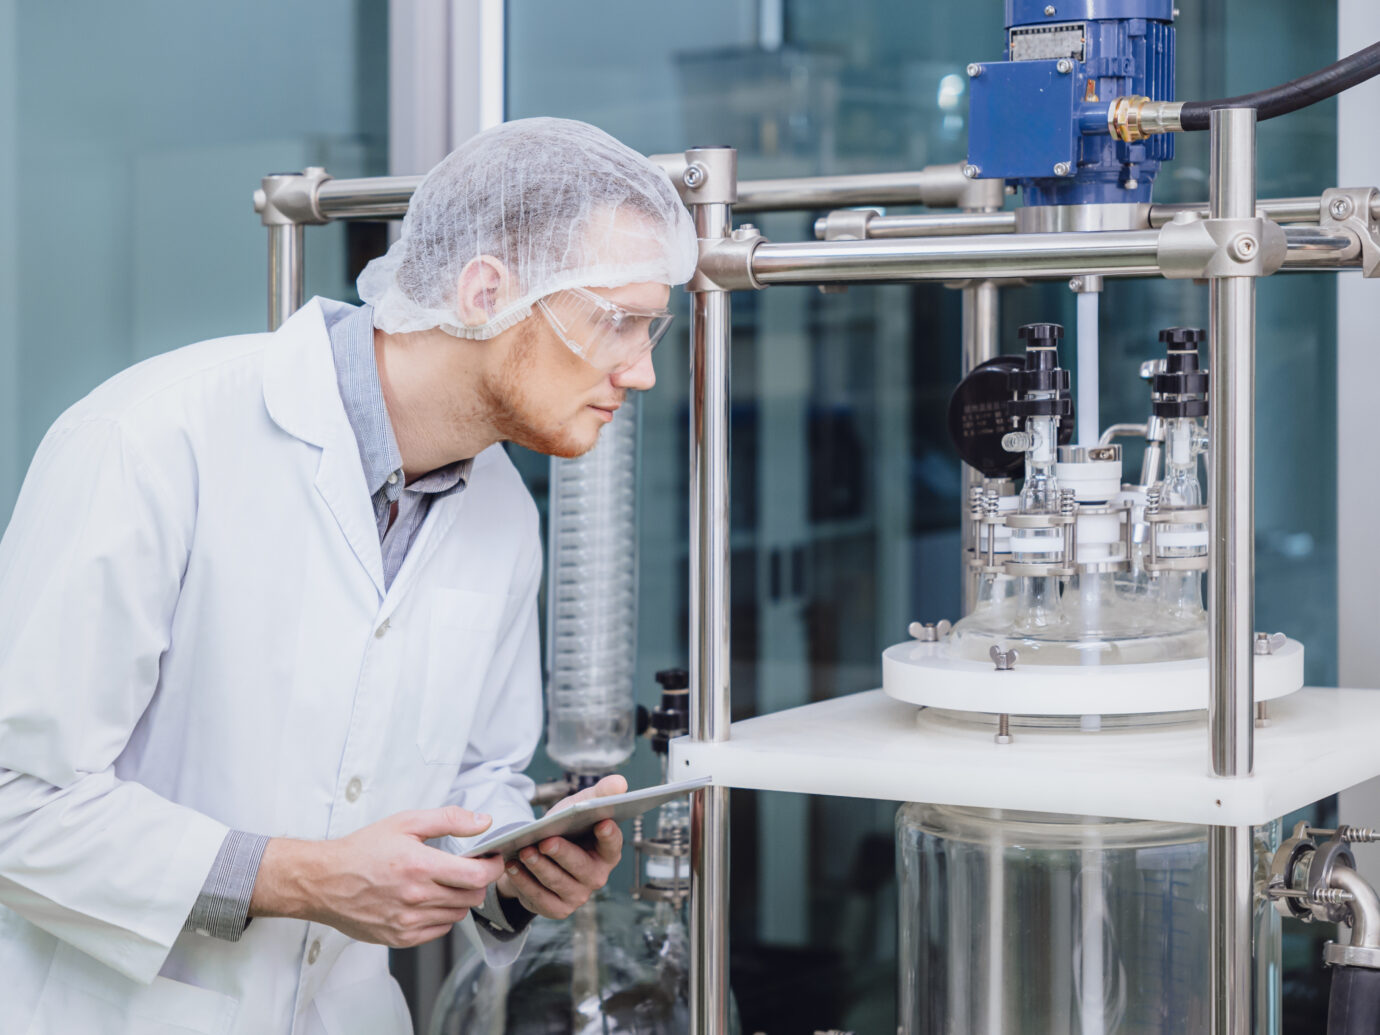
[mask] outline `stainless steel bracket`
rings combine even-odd
[[[299,173],[277,174],[264,177],[260,188],[253,193],[254,208],[265,226],[302,225],[321,225],[331,221],[319,210],[318,197],[321,186],[332,178],[323,167],[308,167]]]
[[[754,225],[743,224],[733,230],[730,237],[699,239],[699,260],[695,274],[685,287],[690,292],[713,290],[729,291],[738,290],[759,290],[764,287],[753,274],[752,260],[757,247],[765,240]]]
[[[1235,276],[1262,277],[1276,272],[1283,264],[1288,252],[1287,237],[1282,227],[1270,220],[1258,216],[1254,218],[1203,219],[1191,213],[1180,213],[1161,229],[1157,249],[1157,259],[1163,276],[1170,279],[1200,279]]]
[[[1369,279],[1380,275],[1380,224],[1375,217],[1375,208],[1380,199],[1380,190],[1369,188],[1331,188],[1322,193],[1319,225],[1326,228],[1343,231],[1355,237],[1360,243],[1363,276]]]

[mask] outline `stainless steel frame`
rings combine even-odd
[[[1222,778],[1250,778],[1252,762],[1253,426],[1255,277],[1282,269],[1361,268],[1363,243],[1351,229],[1333,225],[1290,226],[1281,234],[1274,222],[1319,224],[1325,217],[1320,197],[1256,202],[1254,112],[1234,110],[1212,113],[1211,201],[1205,206],[1151,206],[1146,229],[1015,234],[1017,221],[1001,211],[1001,184],[967,179],[956,166],[905,173],[737,183],[734,149],[713,147],[660,158],[693,213],[701,249],[701,273],[692,284],[691,517],[691,736],[716,742],[730,737],[729,452],[730,291],[769,285],[932,280],[962,282],[964,369],[997,354],[999,281],[1006,278],[1058,278],[1090,274],[1125,276],[1205,276],[1210,278],[1212,399],[1210,489],[1212,551],[1209,584],[1211,698],[1209,748],[1212,772]],[[270,237],[270,327],[275,327],[302,302],[303,226],[339,219],[384,219],[402,215],[420,177],[333,181],[321,169],[267,178],[254,199]],[[692,813],[692,1024],[694,1031],[722,1035],[728,1031],[728,788],[716,787],[698,793]],[[1252,1020],[1252,840],[1250,828],[1214,827],[1210,831],[1213,1035],[1247,1035]],[[732,210],[764,210],[918,203],[966,210],[937,216],[866,217],[851,239],[776,244],[732,235]],[[1181,252],[1167,255],[1165,230],[1204,219],[1234,235],[1194,273]],[[1261,259],[1271,239],[1279,246],[1271,264]]]

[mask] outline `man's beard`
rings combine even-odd
[[[512,442],[539,453],[568,459],[580,456],[589,451],[596,442],[585,443],[577,438],[569,428],[547,428],[540,425],[543,415],[532,405],[527,392],[528,379],[534,364],[533,360],[534,336],[526,332],[509,354],[493,382],[486,380],[481,391],[491,414],[493,426],[503,440]]]

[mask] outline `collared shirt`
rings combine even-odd
[[[380,537],[385,587],[391,586],[419,532],[433,501],[464,490],[473,461],[466,459],[429,472],[408,484],[382,389],[374,347],[372,308],[365,304],[327,326],[341,399],[358,447]],[[246,927],[253,888],[268,837],[232,830],[227,836],[183,929],[228,941],[238,941]],[[484,907],[476,911],[499,936],[515,934],[530,916],[519,910],[506,914],[491,885]]]
[[[383,395],[374,348],[372,308],[365,304],[328,327],[340,393],[345,412],[358,444],[367,487],[371,497],[382,548],[385,585],[390,587],[423,523],[432,501],[464,490],[473,461],[465,459],[434,470],[408,483],[403,470],[402,459]],[[397,504],[396,517],[392,517],[392,504]]]

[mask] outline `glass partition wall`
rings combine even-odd
[[[908,621],[958,617],[960,472],[944,423],[948,396],[959,375],[959,299],[950,288],[930,285],[853,287],[840,294],[790,287],[735,295],[732,366],[733,705],[736,719],[879,686],[881,649],[904,638]],[[966,151],[966,63],[1001,56],[1002,3],[928,4],[910,0],[705,2],[692,10],[616,0],[590,8],[515,0],[507,5],[507,116],[556,115],[588,120],[649,154],[709,143],[735,146],[742,179],[904,169],[962,160]],[[894,803],[739,791],[733,800],[731,940],[734,983],[745,1030],[895,1030]],[[1258,624],[1287,630],[1309,646],[1309,683],[1335,682],[1335,289],[1325,275],[1274,276],[1259,292]],[[658,386],[643,401],[639,687],[647,706],[656,702],[655,670],[687,662],[687,342],[683,325],[657,347]],[[1178,97],[1221,96],[1293,77],[1335,59],[1335,5],[1304,9],[1281,0],[1205,0],[1179,5]],[[1149,398],[1139,364],[1160,354],[1159,327],[1207,323],[1207,288],[1183,282],[1109,282],[1102,306],[1101,423],[1144,419]],[[1335,179],[1335,105],[1329,103],[1260,127],[1261,197],[1314,193]],[[1004,289],[1002,349],[1017,352],[1016,327],[1036,320],[1073,324],[1074,296],[1062,282]],[[1186,135],[1156,185],[1156,201],[1205,200],[1206,134]],[[743,214],[773,240],[808,239],[816,213]],[[640,749],[629,769],[634,781],[659,778],[649,751]],[[539,493],[547,461],[518,457]],[[1307,1008],[1307,982],[1289,986],[1293,1009]],[[1317,949],[1303,945],[1296,954],[1309,972]]]

